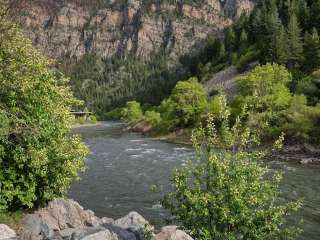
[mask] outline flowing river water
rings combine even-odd
[[[81,180],[74,184],[69,192],[69,197],[77,201],[86,208],[93,210],[100,217],[107,217],[118,218],[125,215],[131,211],[137,211],[153,224],[160,227],[170,215],[162,208],[159,201],[165,192],[170,191],[169,179],[173,169],[185,165],[193,155],[193,150],[188,146],[163,142],[142,136],[138,134],[125,132],[123,124],[115,122],[104,122],[95,126],[77,128],[73,131],[81,136],[90,148],[91,153],[86,162],[87,166],[86,172],[81,174]],[[271,168],[284,171],[284,178],[281,188],[284,196],[288,199],[304,198],[303,208],[299,211],[296,217],[303,218],[302,228],[305,232],[297,239],[306,240],[315,240],[320,239],[320,166],[315,166],[271,161],[267,163]],[[156,185],[160,191],[155,192],[150,190],[151,185]]]

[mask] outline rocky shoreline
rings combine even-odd
[[[153,228],[146,219],[136,212],[131,212],[125,216],[116,220],[106,217],[100,218],[96,216],[93,211],[84,209],[80,204],[70,199],[57,199],[50,202],[46,208],[42,208],[35,211],[31,214],[26,214],[23,218],[19,228],[14,231],[8,225],[0,224],[0,240],[86,240],[193,240],[187,233],[181,230],[176,226],[167,226],[162,228],[160,232],[155,233]]]

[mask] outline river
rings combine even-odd
[[[99,125],[74,129],[77,134],[81,135],[92,152],[87,159],[87,171],[81,174],[81,180],[75,183],[69,191],[69,197],[77,201],[86,208],[91,209],[99,216],[118,218],[125,215],[131,211],[137,211],[156,226],[160,226],[170,214],[161,207],[159,201],[164,193],[170,189],[169,178],[174,168],[182,166],[193,156],[193,150],[188,146],[168,143],[145,137],[135,133],[130,133],[123,131],[124,125],[117,122],[103,122]],[[302,228],[305,232],[297,239],[306,240],[320,239],[320,166],[315,166],[285,163],[277,161],[271,161],[267,163],[271,168],[283,170],[285,174],[281,189],[285,198],[290,199],[304,198],[304,205],[297,215],[303,218]],[[150,191],[151,185],[156,185],[160,191],[154,192]]]

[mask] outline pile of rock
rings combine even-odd
[[[160,233],[156,234],[153,231],[153,227],[140,215],[136,212],[131,212],[122,218],[115,220],[108,218],[98,218],[91,210],[86,210],[76,202],[72,200],[58,199],[49,203],[47,207],[36,211],[32,214],[27,214],[22,221],[21,227],[16,234],[14,231],[5,225],[0,225],[0,240],[18,239],[27,240],[115,240],[192,240],[191,236],[180,230],[175,226],[170,226],[164,227]]]

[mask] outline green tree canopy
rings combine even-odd
[[[166,108],[170,110],[169,118],[173,118],[178,120],[176,125],[179,127],[186,127],[193,126],[200,118],[202,113],[206,110],[207,104],[207,93],[206,91],[196,78],[192,78],[187,81],[179,81],[173,90],[171,95],[168,100],[169,106]]]
[[[70,114],[71,107],[79,103],[74,99],[65,79],[62,75],[50,70],[50,61],[33,48],[30,41],[25,39],[15,27],[12,25],[0,34],[0,139],[0,210],[15,209],[19,207],[32,207],[46,202],[53,198],[62,196],[73,181],[78,178],[78,171],[83,169],[85,157],[88,151],[78,138],[70,133],[72,118]]]

